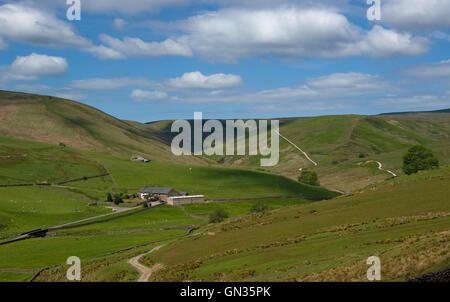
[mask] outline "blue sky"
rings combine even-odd
[[[450,0],[381,0],[381,21],[369,21],[366,14],[370,6],[363,0],[321,0],[317,1],[247,0],[81,0],[81,21],[69,21],[66,16],[68,6],[65,0],[29,0],[24,1],[0,1],[0,89],[52,95],[75,100],[98,108],[119,118],[144,122],[167,119],[193,118],[194,111],[202,111],[205,118],[265,118],[335,114],[373,114],[396,111],[436,110],[450,107]]]

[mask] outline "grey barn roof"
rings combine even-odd
[[[139,189],[139,193],[156,194],[166,195],[170,193],[170,192],[174,190],[171,188],[167,188],[151,187],[147,187],[149,188],[144,188],[140,190]]]

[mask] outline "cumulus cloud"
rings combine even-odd
[[[61,21],[54,16],[50,14],[40,10],[20,4],[5,4],[0,6],[0,34],[12,40],[48,47],[85,47],[89,46],[90,42],[84,38],[76,34],[72,27],[68,23]]]
[[[128,56],[147,56],[165,55],[198,56],[210,61],[235,62],[239,59],[257,56],[309,57],[340,58],[354,56],[365,56],[385,58],[400,55],[419,55],[428,52],[428,38],[416,37],[409,33],[386,29],[379,25],[374,26],[369,32],[349,22],[345,16],[333,10],[322,8],[280,7],[276,9],[226,9],[200,14],[169,25],[184,33],[178,36],[170,38],[162,42],[145,42],[138,38],[126,37],[122,40],[105,35],[101,35],[101,41],[109,47]]]
[[[364,55],[375,57],[384,58],[402,55],[414,56],[423,54],[428,52],[429,39],[421,37],[414,37],[411,33],[399,32],[395,30],[388,30],[378,25],[375,25],[360,42],[350,46],[349,53],[355,52],[355,54]]]
[[[382,22],[399,29],[408,30],[420,30],[439,29],[450,28],[450,1],[446,0],[384,0],[382,3]]]
[[[186,73],[181,76],[182,77],[167,80],[167,84],[172,87],[177,88],[198,88],[213,89],[233,87],[240,86],[243,82],[241,77],[236,75],[228,74],[215,74],[207,76],[203,75],[201,72],[197,71],[196,72]]]
[[[166,92],[160,91],[146,91],[138,89],[134,89],[136,90],[133,90],[130,96],[132,98],[138,101],[147,100],[159,100],[168,98],[168,94]]]
[[[123,77],[121,78],[99,78],[79,80],[73,81],[69,83],[69,87],[74,88],[88,90],[113,90],[122,88],[127,87],[150,87],[155,84],[149,80],[145,78],[137,78]]]
[[[66,59],[61,57],[57,57],[38,54],[32,53],[31,55],[23,57],[22,56],[18,56],[11,66],[10,70],[13,74],[28,77],[54,76],[58,76],[63,74],[67,71],[68,67],[68,63]]]
[[[186,45],[175,41],[171,39],[167,39],[161,42],[146,42],[138,38],[126,37],[122,40],[104,34],[100,36],[100,40],[111,48],[120,53],[129,56],[134,56],[138,57],[147,56],[153,56],[172,55],[185,56],[187,57],[192,56],[192,52],[190,48]]]
[[[332,11],[320,9],[280,8],[276,9],[251,10],[241,9],[227,9],[195,16],[180,23],[180,27],[188,33],[179,40],[191,46],[197,54],[211,60],[234,61],[238,58],[254,55],[277,55],[302,57],[317,56],[334,57],[336,52],[342,52],[343,47],[359,38],[359,30],[350,24],[344,16]]]

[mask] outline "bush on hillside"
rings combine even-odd
[[[262,213],[267,211],[268,209],[268,205],[262,202],[258,202],[254,204],[253,205],[250,211],[252,213]]]
[[[418,172],[418,171],[434,169],[439,167],[439,162],[437,158],[433,155],[432,151],[422,146],[418,145],[410,148],[403,158],[403,170],[405,174],[410,175]]]
[[[109,202],[113,202],[113,198],[111,193],[108,193],[107,196],[107,201]]]
[[[228,218],[228,214],[221,208],[219,208],[214,211],[214,212],[209,215],[209,223],[219,223],[223,221]]]
[[[298,179],[299,182],[301,183],[310,185],[315,186],[320,186],[320,183],[318,179],[317,173],[314,171],[310,171],[306,169],[303,169]]]

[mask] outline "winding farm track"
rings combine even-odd
[[[277,129],[276,132],[276,133],[290,144],[300,151],[302,153],[303,153],[307,160],[308,160],[316,166],[318,166],[318,165],[315,161],[311,159],[309,155],[303,150],[291,141],[280,133]]]
[[[364,163],[359,163],[358,165],[370,163],[377,163],[379,167],[378,168],[379,170],[384,171],[391,174],[394,177],[398,177],[396,176],[398,175],[393,172],[389,170],[385,169],[383,169],[383,165],[382,163],[378,161],[370,160],[371,161],[362,162]]]
[[[149,277],[155,272],[163,268],[163,264],[156,264],[150,268],[139,263],[139,260],[143,257],[160,249],[165,245],[161,245],[154,248],[150,251],[146,253],[137,256],[127,261],[129,262],[126,262],[136,268],[139,272],[140,276],[137,282],[148,282]]]

